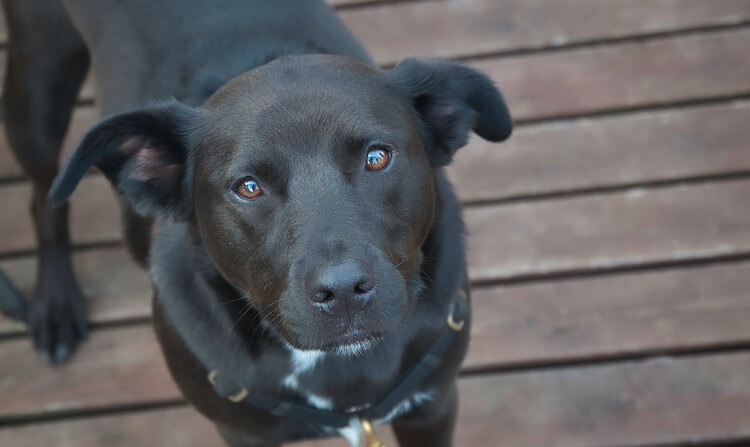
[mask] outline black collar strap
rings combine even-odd
[[[408,397],[441,362],[443,356],[457,333],[463,329],[468,310],[467,296],[462,289],[458,294],[458,298],[451,304],[446,322],[451,330],[443,331],[427,353],[408,371],[397,381],[395,387],[383,398],[375,404],[349,411],[337,411],[320,409],[295,401],[271,397],[252,392],[213,370],[209,373],[208,378],[218,395],[236,403],[242,402],[268,411],[277,417],[292,417],[313,426],[321,427],[342,428],[350,426],[353,418],[365,421],[375,421],[385,418],[395,406]]]

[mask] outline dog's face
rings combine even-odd
[[[271,321],[289,343],[300,348],[336,348],[372,339],[405,323],[419,289],[420,248],[428,233],[432,218],[434,197],[431,165],[422,144],[418,125],[407,104],[387,88],[376,70],[342,59],[310,59],[301,65],[296,58],[273,63],[235,79],[213,96],[205,106],[205,132],[195,149],[194,210],[199,232],[215,264],[226,278],[246,294],[255,308],[262,310],[265,323]]]
[[[291,345],[303,349],[344,350],[364,346],[408,323],[421,289],[421,248],[432,226],[435,201],[433,170],[447,163],[473,129],[486,139],[503,140],[510,134],[510,118],[498,92],[482,74],[454,64],[410,60],[385,73],[339,56],[296,56],[281,59],[235,78],[211,97],[198,111],[177,103],[109,118],[89,133],[53,187],[52,197],[66,197],[91,163],[95,163],[142,214],[189,221],[196,229],[212,261],[224,277],[244,294],[265,323]]]

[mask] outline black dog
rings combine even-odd
[[[54,231],[64,230],[64,211],[51,211],[41,198],[55,165],[45,155],[55,152],[90,56],[96,73],[99,104],[108,117],[89,132],[54,181],[49,194],[52,203],[64,202],[90,167],[97,166],[121,194],[128,245],[137,261],[148,268],[155,288],[154,317],[156,330],[172,375],[187,398],[216,425],[230,446],[257,446],[342,433],[354,443],[359,429],[371,433],[371,423],[392,422],[402,446],[450,446],[456,411],[455,378],[469,339],[467,281],[460,207],[442,170],[473,130],[486,139],[500,142],[511,134],[511,119],[500,95],[488,78],[471,69],[452,63],[411,59],[381,71],[323,2],[294,0],[144,1],[73,0],[44,6],[45,28],[33,18],[42,13],[40,3],[6,0],[11,26],[9,82],[6,92],[6,114],[14,148],[22,136],[43,139],[27,159],[50,161],[35,195],[41,209],[56,216]],[[57,331],[79,325],[77,308],[68,321],[53,321]],[[51,219],[37,215],[43,241]],[[23,113],[31,98],[45,108]],[[68,262],[66,249],[65,255],[47,261],[55,266]],[[81,305],[64,297],[63,307]]]

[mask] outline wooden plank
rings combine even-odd
[[[47,445],[59,447],[100,447],[104,445],[109,447],[158,446],[185,447],[190,446],[224,446],[212,423],[188,406],[159,410],[150,410],[113,416],[101,416],[90,418],[30,425],[0,429],[0,444],[9,447],[37,447],[41,445]],[[348,443],[341,438],[332,438],[324,441],[287,444],[296,447],[349,447]],[[397,445],[387,429],[381,427],[378,432],[382,439],[390,446]]]
[[[747,417],[747,410],[750,406],[750,377],[745,373],[750,367],[750,353],[674,359],[664,358],[641,362],[474,378],[463,380],[460,387],[462,405],[457,433],[457,444],[465,446],[497,445],[521,446],[650,445],[750,436],[750,421]]]
[[[750,65],[747,61],[747,48],[750,43],[750,29],[736,30],[587,48],[543,54],[485,60],[471,64],[490,75],[498,84],[506,95],[515,120],[524,120],[598,112],[612,109],[642,106],[750,93]]]
[[[678,179],[750,170],[750,100],[735,103],[680,109],[644,112],[623,116],[557,122],[518,128],[508,142],[499,146],[474,137],[469,146],[459,151],[448,171],[460,197],[464,201],[491,200]]]
[[[73,240],[79,243],[86,243],[119,240],[121,236],[118,200],[104,176],[86,176],[73,196],[70,227]],[[29,250],[36,246],[30,214],[25,211],[29,209],[31,190],[29,183],[19,183],[1,186],[0,209],[7,210],[14,210],[13,218],[0,220],[0,253],[12,252]]]
[[[495,366],[528,365],[658,352],[670,352],[750,341],[750,293],[748,289],[750,262],[737,263],[623,274],[601,277],[475,288],[472,293],[474,313],[471,344],[465,366],[473,370]]]
[[[74,254],[74,265],[77,277],[89,302],[89,321],[96,324],[117,322],[124,320],[146,318],[150,316],[151,284],[146,274],[132,261],[124,248],[102,248],[79,251]],[[0,267],[12,280],[17,287],[28,297],[32,296],[36,282],[36,259],[33,255],[0,261]],[[25,326],[0,315],[0,334],[18,333],[25,330]]]
[[[725,0],[721,2],[707,2],[700,0],[633,0],[625,2],[602,2],[598,0],[571,0],[563,2],[552,0],[452,0],[439,2],[407,3],[341,12],[340,17],[360,39],[380,64],[392,64],[407,56],[416,55],[450,58],[484,55],[517,50],[556,47],[595,40],[620,38],[668,32],[688,28],[740,23],[750,20],[750,0]]]
[[[750,370],[750,353],[742,353],[681,358],[668,358],[608,365],[558,369],[518,374],[480,376],[462,379],[459,384],[461,407],[454,445],[467,447],[504,445],[517,447],[553,445],[559,447],[594,445],[647,445],[707,442],[750,437],[750,425],[746,412],[750,405],[750,377],[743,372]],[[169,445],[183,447],[213,445],[218,442],[212,427],[187,407],[77,420],[0,429],[0,443],[19,447],[49,445],[85,447],[92,446]],[[345,446],[340,440],[303,444],[310,447]],[[378,433],[387,433],[387,428],[380,427]]]
[[[606,358],[657,351],[670,352],[743,342],[750,340],[750,296],[747,285],[750,277],[750,262],[593,278],[476,289],[473,294],[474,317],[469,354],[464,366],[471,370],[597,358]],[[151,385],[161,387],[163,398],[178,398],[176,392],[170,384],[149,325],[139,325],[131,328],[94,331],[91,338],[71,363],[58,369],[40,368],[27,340],[10,340],[1,344],[0,358],[7,367],[0,382],[0,397],[11,404],[0,409],[0,416],[31,414],[101,406],[131,404],[151,399]],[[108,296],[101,298],[118,301],[109,308],[119,308],[121,313],[139,312],[146,317],[149,309],[141,299],[131,300],[135,287],[123,286],[122,297]],[[121,375],[139,370],[132,380],[133,386],[121,391]],[[140,388],[141,377],[152,377],[156,383]]]
[[[167,446],[174,447],[201,446],[223,446],[221,441],[212,424],[191,408],[182,407],[174,409],[138,412],[130,414],[79,419],[67,421],[27,425],[0,429],[0,444],[9,447],[36,447],[46,445],[60,447],[100,447]]]
[[[4,365],[0,388],[3,404],[0,410],[0,418],[12,415],[22,415],[90,408],[115,406],[130,403],[179,398],[179,393],[168,372],[150,325],[136,325],[138,326],[94,332],[88,341],[82,345],[71,362],[53,367],[43,363],[33,351],[28,340],[11,340],[3,343],[0,352],[0,364]]]
[[[469,234],[469,268],[471,279],[482,281],[525,277],[552,273],[605,270],[658,262],[681,261],[750,252],[750,208],[739,206],[750,194],[750,180],[651,189],[635,189],[628,192],[568,198],[556,200],[472,208],[464,212]]]

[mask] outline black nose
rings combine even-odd
[[[325,265],[315,268],[305,276],[305,287],[307,296],[314,302],[321,303],[333,300],[347,300],[354,301],[360,305],[364,305],[371,296],[375,285],[375,278],[371,271],[362,263],[354,260],[348,260],[341,263]]]

